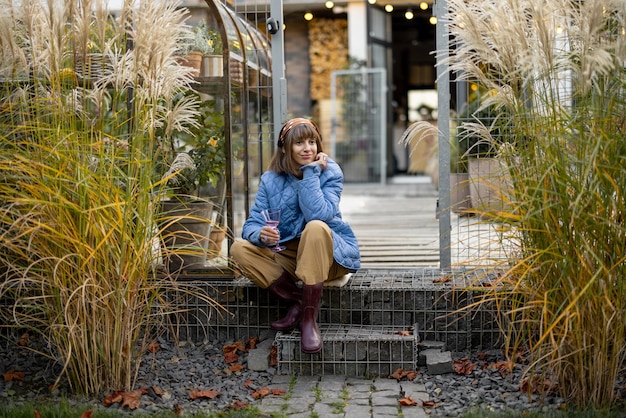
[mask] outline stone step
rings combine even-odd
[[[417,370],[419,334],[414,327],[374,326],[367,326],[336,324],[319,324],[323,342],[323,348],[319,353],[311,354],[303,353],[300,348],[300,331],[278,332],[275,339],[277,351],[278,374],[313,375],[323,375],[327,374],[351,376],[388,376],[399,368],[406,370]]]

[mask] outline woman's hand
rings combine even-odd
[[[327,166],[327,162],[328,156],[324,153],[321,152],[317,154],[314,163],[315,163],[321,166],[323,171]]]
[[[275,228],[268,226],[263,226],[260,231],[260,239],[264,244],[269,245],[276,245],[280,237],[279,231]]]

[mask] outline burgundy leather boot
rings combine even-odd
[[[302,295],[302,291],[296,284],[293,278],[288,272],[284,271],[280,277],[268,287],[268,290],[280,298],[288,302],[292,303],[284,317],[270,324],[271,328],[275,330],[283,331],[292,329],[297,326],[300,320],[302,311],[301,309]]]
[[[322,348],[323,344],[320,331],[317,322],[317,318],[319,310],[319,305],[323,289],[323,283],[312,285],[304,285],[302,289],[303,294],[302,305],[302,318],[300,322],[301,340],[301,348],[302,352],[311,354],[319,352]]]

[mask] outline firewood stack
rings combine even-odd
[[[347,20],[343,19],[328,19],[320,18],[309,21],[309,41],[310,45],[309,54],[311,66],[310,95],[312,100],[321,100],[330,98],[330,84],[332,71],[346,69],[349,63]]]

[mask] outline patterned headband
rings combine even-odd
[[[313,127],[318,134],[321,139],[321,135],[318,128],[316,124],[310,120],[305,118],[293,118],[288,121],[283,127],[280,132],[278,141],[277,145],[280,147],[284,146],[285,138],[286,136],[295,126],[303,124],[309,125]]]

